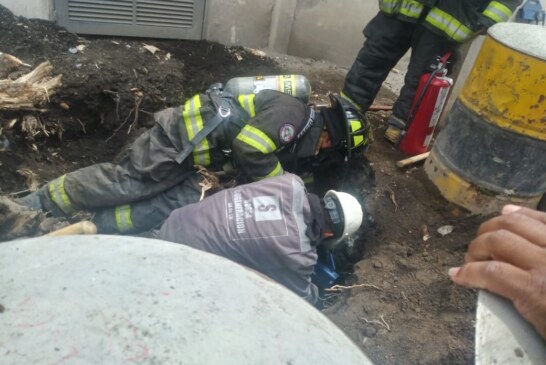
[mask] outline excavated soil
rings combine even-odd
[[[228,48],[211,42],[77,36],[48,22],[18,18],[0,6],[0,51],[14,55],[34,67],[42,61],[50,60],[55,74],[62,74],[63,86],[42,111],[0,112],[0,125],[3,142],[0,151],[0,193],[14,195],[74,169],[98,162],[112,161],[126,145],[151,124],[150,113],[181,102],[214,82],[226,82],[231,77],[283,73],[301,73],[309,78],[314,89],[313,100],[318,103],[326,101],[326,92],[340,90],[346,70],[323,62],[276,55],[265,56],[240,48]],[[326,297],[323,312],[333,321],[377,364],[473,364],[475,292],[454,286],[447,278],[448,267],[460,265],[468,244],[483,218],[474,217],[445,201],[427,179],[420,165],[402,171],[394,163],[405,156],[383,141],[382,137],[388,112],[369,113],[376,138],[366,155],[352,166],[345,181],[331,180],[343,184],[342,188],[358,196],[365,203],[367,218],[354,245],[348,248],[344,267],[344,286],[367,284]],[[21,120],[26,114],[36,117],[44,126],[31,135],[21,132]],[[383,89],[378,103],[392,103],[393,96]],[[446,225],[454,226],[453,232],[444,237],[436,229]],[[160,49],[154,54],[143,48],[145,43]]]

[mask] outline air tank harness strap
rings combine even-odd
[[[182,164],[185,160],[192,152],[197,145],[202,141],[220,125],[225,121],[231,121],[233,112],[237,113],[236,106],[234,105],[231,97],[227,96],[221,98],[218,106],[215,102],[214,104],[217,108],[217,112],[214,117],[209,120],[205,125],[184,148],[177,156],[175,160],[178,164]]]

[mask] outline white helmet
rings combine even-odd
[[[330,219],[334,226],[334,239],[336,244],[340,242],[348,236],[353,234],[358,230],[362,223],[363,217],[363,213],[362,206],[354,196],[343,192],[338,192],[330,189],[323,198],[326,211]]]

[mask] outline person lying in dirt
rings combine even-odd
[[[512,301],[517,311],[534,326],[541,335],[546,339],[546,213],[522,207],[512,205],[508,205],[503,208],[501,216],[490,219],[480,226],[477,236],[470,245],[465,258],[465,263],[462,267],[452,268],[449,272],[451,279],[457,284],[476,288],[485,289],[502,296]]]
[[[213,195],[196,204],[191,204],[173,211],[158,231],[154,232],[155,238],[178,243],[221,256],[258,271],[287,287],[313,304],[318,297],[318,290],[311,280],[318,257],[317,250],[332,250],[344,239],[357,231],[363,220],[362,207],[356,198],[346,193],[329,190],[322,199],[311,193],[307,193],[302,178],[288,173],[280,176],[224,190]]]
[[[85,210],[94,212],[94,221],[101,233],[130,233],[146,231],[158,226],[175,209],[198,201],[201,197],[202,176],[196,173],[196,165],[211,171],[221,171],[229,163],[252,181],[282,175],[287,171],[302,173],[319,167],[326,168],[340,165],[353,154],[362,151],[370,142],[370,128],[366,119],[351,106],[346,104],[337,95],[331,95],[331,105],[320,107],[307,105],[293,96],[272,90],[263,90],[257,94],[241,95],[236,99],[214,89],[190,98],[181,106],[163,110],[155,114],[155,124],[132,144],[119,164],[101,163],[70,172],[50,182],[35,192],[15,201],[32,210],[43,210],[57,216],[71,216],[75,211]]]

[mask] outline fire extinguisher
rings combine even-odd
[[[427,151],[434,134],[434,131],[446,101],[450,89],[453,84],[453,80],[447,76],[447,62],[452,53],[449,52],[440,58],[432,71],[422,76],[411,108],[404,135],[399,145],[399,149],[407,155],[415,155],[423,153]]]

